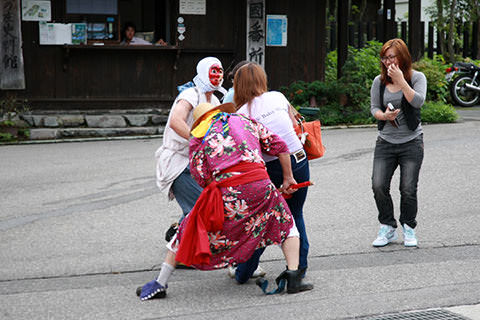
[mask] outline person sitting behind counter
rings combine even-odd
[[[153,44],[141,38],[137,37],[135,37],[136,29],[136,25],[131,22],[127,22],[124,27],[122,35],[123,35],[123,39],[121,43],[119,44],[124,45],[151,45]],[[159,39],[155,44],[164,46],[168,44],[162,39]]]

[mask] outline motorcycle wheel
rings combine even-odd
[[[453,81],[450,88],[451,90],[451,95],[456,104],[465,107],[469,107],[477,104],[480,100],[480,92],[476,91],[466,88],[465,84],[469,83],[470,85],[472,82],[472,78],[468,76],[460,76]],[[473,85],[479,86],[478,79]]]

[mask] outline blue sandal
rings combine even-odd
[[[136,291],[137,295],[143,301],[151,299],[161,299],[166,297],[166,290],[168,286],[169,285],[163,286],[155,280],[154,280],[147,283],[142,287],[138,287]]]

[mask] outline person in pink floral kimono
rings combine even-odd
[[[203,270],[210,270],[227,267],[247,261],[256,249],[276,244],[281,246],[288,267],[277,279],[277,283],[285,278],[288,294],[314,289],[312,284],[303,283],[299,269],[299,235],[292,216],[281,193],[292,193],[291,185],[296,184],[292,174],[289,151],[284,141],[260,123],[241,115],[230,113],[235,111],[234,105],[230,103],[214,106],[208,103],[202,103],[193,110],[194,123],[192,127],[189,153],[191,173],[200,186],[204,188],[192,211],[182,222],[177,233],[167,246],[167,254],[158,278],[137,289],[137,294],[143,300],[166,297],[167,283],[177,264],[181,263]],[[279,157],[283,170],[283,186],[277,190],[269,178],[262,157],[262,152]]]

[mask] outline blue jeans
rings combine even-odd
[[[392,144],[378,137],[376,143],[374,155],[372,179],[372,186],[378,211],[378,219],[381,224],[389,225],[395,228],[398,226],[394,216],[393,202],[390,193],[390,186],[393,174],[398,166],[400,166],[400,221],[401,225],[406,224],[412,228],[416,228],[417,202],[417,187],[420,169],[423,161],[424,154],[423,133],[420,136],[408,142],[400,144]]]
[[[201,188],[193,178],[190,173],[188,165],[184,170],[174,181],[171,188],[176,200],[182,209],[183,215],[180,221],[192,210],[203,189]]]
[[[309,248],[309,244],[303,216],[303,206],[306,199],[308,188],[301,188],[296,191],[290,199],[286,199],[287,203],[295,221],[295,223],[300,235],[300,250],[299,269],[306,269],[308,265],[307,259]],[[236,272],[236,280],[240,283],[245,283],[252,276],[258,265],[260,257],[264,250],[264,248],[260,249],[257,249],[250,259],[246,262],[238,265]],[[308,160],[304,160],[298,163],[292,155],[291,157],[291,162],[294,179],[299,183],[309,181],[310,177]],[[266,163],[267,171],[272,181],[277,188],[283,183],[283,175],[279,159]]]

